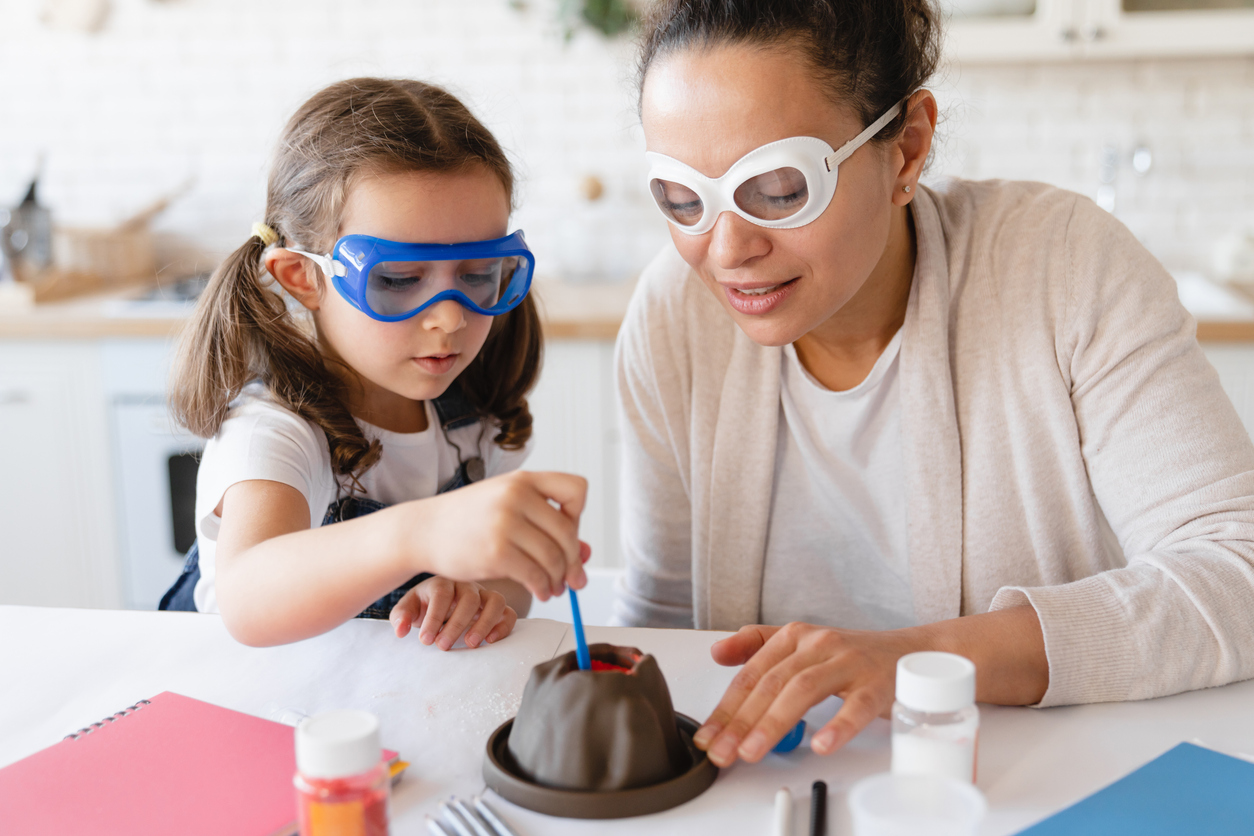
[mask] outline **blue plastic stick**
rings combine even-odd
[[[571,605],[576,642],[576,653],[579,669],[584,670],[591,670],[591,660],[584,632],[583,624],[576,593],[573,588],[568,587],[568,593]]]

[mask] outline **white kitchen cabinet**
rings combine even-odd
[[[941,0],[950,16],[946,33],[946,56],[959,63],[1141,58],[1218,55],[1254,54],[1254,3],[1249,0]]]
[[[0,603],[76,607],[117,607],[122,601],[116,557],[107,421],[100,390],[99,356],[92,342],[17,340],[0,343],[0,544]]]
[[[1079,38],[1066,35],[1074,18],[1073,0],[941,0],[942,9],[947,13],[945,32],[945,56],[960,63],[1042,60],[1063,60],[1080,56]]]
[[[107,402],[113,467],[111,475],[116,491],[117,544],[124,607],[155,610],[160,598],[181,572],[186,552],[195,538],[194,521],[195,471],[204,442],[174,424],[166,400],[168,370],[174,344],[164,338],[108,339],[100,344],[104,396]]]
[[[1246,0],[1088,0],[1089,18],[1082,32],[1085,56],[1093,59],[1240,54],[1254,54],[1254,4]]]

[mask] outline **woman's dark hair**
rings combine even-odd
[[[933,0],[656,0],[644,17],[642,47],[638,67],[638,89],[643,90],[644,80],[654,60],[671,52],[730,44],[798,48],[833,101],[853,106],[865,127],[926,83],[938,65],[941,48],[941,15]],[[879,142],[893,140],[905,128],[905,109],[874,138]]]
[[[511,206],[514,181],[509,161],[493,136],[459,100],[441,88],[418,81],[357,78],[336,83],[315,94],[290,119],[281,137],[268,181],[265,223],[277,233],[275,245],[328,253],[335,242],[346,197],[356,179],[367,174],[410,172],[461,172],[480,168],[498,179]],[[216,435],[234,398],[249,381],[261,379],[275,400],[321,428],[327,437],[334,472],[354,480],[379,460],[380,443],[368,441],[347,407],[347,381],[354,373],[341,363],[333,369],[304,323],[295,319],[270,280],[263,261],[267,245],[253,235],[215,271],[182,338],[172,374],[171,408],[176,420],[199,437]],[[483,348],[456,381],[479,414],[500,423],[495,442],[505,448],[518,449],[530,438],[532,421],[525,396],[538,376],[542,346],[536,303],[529,295],[516,309],[495,318]]]

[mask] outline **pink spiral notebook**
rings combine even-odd
[[[7,836],[154,836],[175,833],[191,836],[230,834],[237,836],[277,836],[296,833],[294,728],[165,691],[90,726],[52,746],[0,770],[0,831]],[[383,756],[393,762],[397,754],[386,750]]]

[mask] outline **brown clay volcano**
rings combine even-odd
[[[667,809],[695,797],[713,782],[718,769],[690,742],[698,724],[674,712],[666,682],[654,658],[634,648],[595,643],[589,647],[594,669],[580,671],[573,651],[533,668],[517,717],[500,727],[490,738],[483,774],[489,786],[511,801],[542,813],[586,818],[610,818],[637,815]]]

